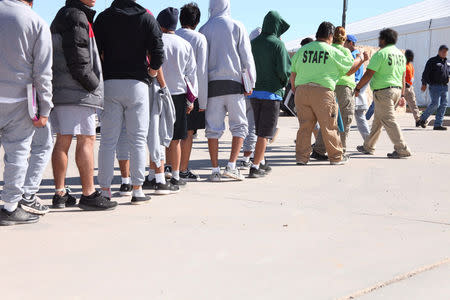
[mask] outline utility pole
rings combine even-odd
[[[343,10],[342,21],[342,25],[345,29],[346,25],[346,17],[348,5],[348,0],[343,0]]]

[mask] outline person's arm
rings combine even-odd
[[[199,46],[197,50],[197,60],[196,58],[197,66],[197,72],[198,86],[199,90],[198,94],[199,110],[203,111],[207,108],[208,90],[208,47],[206,38],[204,38]]]
[[[357,85],[355,89],[355,97],[358,97],[361,89],[368,84],[374,75],[375,73],[376,72],[370,69],[367,69],[365,73],[358,84]]]
[[[425,92],[430,81],[431,65],[431,59],[427,61],[425,68],[422,75],[422,85],[421,89],[424,93]]]
[[[288,83],[290,78],[291,70],[291,61],[288,53],[283,43],[279,46],[275,55],[276,55],[275,60],[275,66],[277,74],[277,76],[279,79],[281,86],[285,87]]]
[[[164,75],[162,67],[158,70],[157,69],[157,73],[156,80],[157,80],[159,84],[162,89],[165,88],[166,88],[166,84]]]
[[[185,75],[191,84],[194,91],[191,92],[195,93],[198,98],[198,84],[197,73],[197,69],[194,51],[193,50],[191,46],[189,44],[189,55],[185,71]],[[193,110],[194,104],[189,102],[187,113],[188,115]]]
[[[96,90],[100,83],[100,80],[94,71],[92,61],[90,50],[89,23],[84,13],[77,11],[69,13],[66,22],[65,30],[61,32],[62,38],[62,47],[69,71],[74,79],[79,82],[82,87],[89,92]]]
[[[46,24],[42,26],[37,38],[33,47],[33,64],[32,68],[33,84],[36,90],[38,100],[39,114],[39,120],[32,123],[36,127],[43,127],[46,125],[50,112],[53,107],[52,96],[52,63],[53,59],[52,46],[52,39],[50,30]]]
[[[294,94],[296,90],[295,82],[297,74],[298,73],[292,72],[290,76],[291,89]]]
[[[147,33],[146,48],[148,53],[151,58],[150,60],[149,71],[150,76],[153,77],[157,76],[158,71],[162,65],[164,61],[164,51],[162,37],[162,33],[159,25],[153,16],[149,13],[144,16],[147,18],[147,29],[146,27]]]
[[[246,69],[250,77],[251,85],[254,89],[256,81],[256,69],[254,60],[252,52],[250,40],[248,35],[243,24],[240,27],[241,30],[240,35],[240,39],[238,42],[238,51],[242,67]],[[249,93],[245,92],[245,96],[248,96],[252,94],[252,90]]]
[[[349,72],[345,75],[350,76],[357,72],[365,62],[369,60],[369,57],[367,53],[365,51],[362,58],[359,54],[355,60],[353,65]]]
[[[402,85],[401,98],[398,105],[401,107],[403,107],[406,103],[405,97],[406,83],[406,70],[403,74],[402,79]]]

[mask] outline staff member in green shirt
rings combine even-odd
[[[328,22],[324,22],[319,26],[316,36],[317,41],[308,44],[300,49],[298,54],[292,60],[292,76],[296,86],[295,100],[300,126],[297,136],[296,149],[296,160],[298,165],[305,165],[309,162],[311,150],[311,135],[316,122],[319,122],[324,143],[332,165],[343,165],[349,160],[343,153],[342,144],[338,132],[337,118],[338,110],[334,92],[338,80],[345,74],[355,72],[363,59],[359,58],[354,61],[352,57],[331,46],[335,29],[334,25]]]
[[[358,146],[357,150],[365,154],[373,155],[375,149],[375,145],[378,140],[383,126],[394,145],[395,152],[387,154],[388,158],[403,158],[411,156],[411,153],[404,141],[401,129],[395,118],[395,108],[399,102],[404,103],[406,59],[403,53],[395,46],[398,36],[397,32],[391,29],[385,29],[380,32],[379,41],[380,50],[374,54],[363,77],[355,89],[356,96],[358,96],[359,92],[369,81],[374,94],[374,100],[375,106],[374,119],[370,135],[366,138],[363,146]]]
[[[354,72],[349,72],[340,78],[336,84],[335,93],[338,102],[338,106],[341,112],[344,129],[344,131],[340,132],[340,136],[344,153],[346,152],[346,141],[351,125],[353,121],[355,108],[354,89],[356,87],[355,76]],[[347,38],[345,27],[339,26],[335,29],[332,46],[344,53],[344,54],[353,60],[353,56],[349,49],[348,49],[343,46]],[[326,151],[321,132],[319,132],[316,141],[311,158],[314,158],[318,160],[327,160]],[[364,52],[364,60],[356,58],[360,63],[357,70],[359,70],[365,61],[369,59],[368,54]]]

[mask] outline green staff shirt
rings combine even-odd
[[[373,55],[367,68],[375,72],[375,73],[371,81],[371,86],[372,90],[376,90],[383,89],[390,87],[403,87],[403,75],[406,69],[406,59],[403,53],[394,45],[390,45],[381,49]]]
[[[315,41],[308,44],[301,48],[292,59],[292,66],[291,71],[297,74],[296,76],[295,85],[297,86],[309,83],[313,83],[318,84],[333,91],[335,90],[336,84],[340,78],[350,71],[354,62],[352,55],[348,56],[341,51],[324,42]]]
[[[352,90],[356,87],[355,76],[354,74],[353,74],[349,76],[345,75],[341,77],[338,81],[336,85],[347,86],[351,88]],[[332,44],[332,46],[344,53],[344,54],[348,56],[353,60],[354,60],[353,56],[350,50],[339,44]]]

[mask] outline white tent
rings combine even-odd
[[[397,46],[402,49],[410,49],[414,51],[415,55],[415,59],[416,79],[414,85],[419,105],[426,105],[429,101],[427,93],[425,94],[420,91],[421,81],[421,77],[427,60],[431,57],[436,55],[440,45],[445,44],[450,45],[450,0],[427,0],[396,10],[349,24],[346,28],[347,34],[353,34],[357,36],[359,45],[374,46],[378,46],[378,39],[379,31],[385,28],[392,28],[399,33],[399,40]],[[299,46],[301,39],[286,43],[288,50],[295,51]]]

